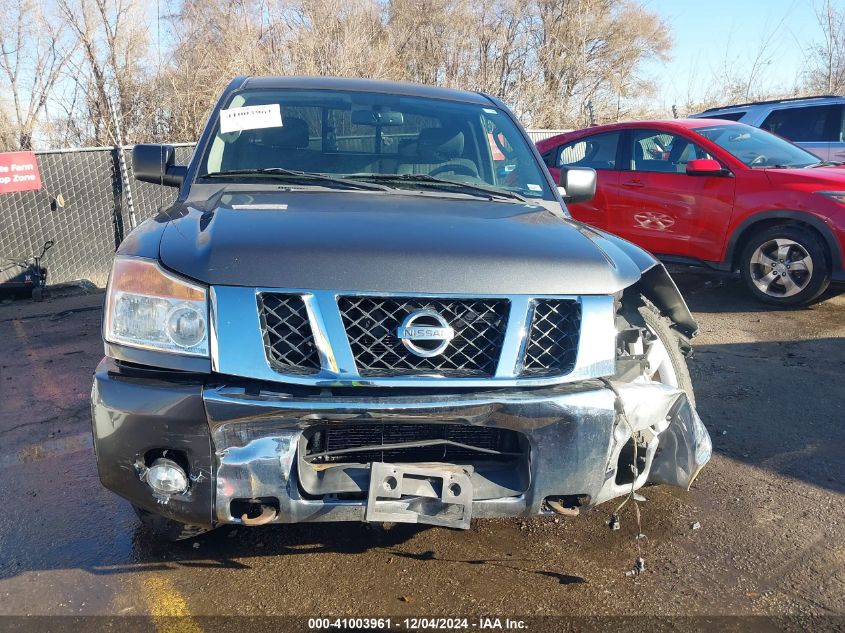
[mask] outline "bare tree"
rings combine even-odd
[[[840,4],[835,6],[831,0],[826,0],[817,13],[817,18],[821,33],[821,38],[820,42],[809,47],[809,57],[807,61],[806,82],[805,89],[810,92],[829,94],[839,94],[845,91],[845,8]]]
[[[85,137],[78,140],[98,144],[115,143],[116,137],[112,121],[115,113],[122,122],[124,137],[128,142],[146,138],[154,128],[155,112],[148,106],[153,97],[148,80],[148,34],[145,22],[145,3],[140,0],[56,0],[59,12],[78,43],[80,53],[68,64],[74,74],[76,83],[82,86],[84,93],[84,103],[79,114],[86,123]]]
[[[537,0],[537,19],[533,21],[532,35],[540,74],[541,90],[535,101],[538,107],[530,118],[534,124],[551,126],[587,124],[585,108],[588,102],[592,103],[598,120],[613,120],[624,113],[623,102],[633,96],[644,97],[654,94],[655,88],[640,75],[644,61],[651,59],[665,59],[671,47],[668,29],[659,17],[646,9],[638,2],[626,0]]]
[[[522,0],[479,0],[475,2],[463,0],[393,0],[387,3],[387,29],[391,44],[391,55],[397,59],[399,78],[412,81],[482,91],[510,100],[522,96],[515,88],[528,75],[527,68],[530,56],[527,28],[531,16],[529,3]]]
[[[691,73],[685,98],[681,106],[683,113],[694,113],[708,108],[768,99],[796,96],[800,89],[797,84],[799,77],[793,77],[791,83],[787,83],[791,79],[782,75],[778,76],[779,84],[774,84],[768,80],[768,73],[775,69],[779,46],[783,39],[784,26],[789,18],[787,13],[773,26],[765,30],[756,47],[746,53],[738,54],[732,44],[732,38],[728,39],[720,64],[705,71]],[[701,89],[704,84],[706,90]]]
[[[0,107],[0,151],[11,151],[19,149],[19,140],[16,128],[5,110]]]
[[[32,149],[35,132],[40,119],[44,115],[48,102],[52,98],[63,68],[74,46],[66,39],[66,32],[61,22],[46,15],[44,7],[32,0],[16,0],[0,12],[0,83],[10,96],[12,117],[6,124],[14,130],[15,139],[14,147],[20,149]]]
[[[289,31],[289,36],[284,40],[288,50],[286,71],[293,73],[315,75],[355,76],[375,78],[388,78],[394,76],[396,66],[384,27],[382,6],[371,0],[300,0],[288,4],[282,16]]]
[[[172,140],[192,141],[199,137],[210,109],[225,86],[235,76],[245,74],[267,74],[275,72],[271,38],[272,32],[268,16],[269,6],[262,0],[186,0],[176,13],[165,17],[172,33],[173,46],[170,52],[163,52],[156,85],[156,93],[159,106],[162,110],[163,128],[160,132]]]
[[[56,89],[56,104],[41,115],[50,139],[86,144],[114,143],[109,102],[116,102],[126,142],[152,139],[195,140],[217,96],[231,78],[240,74],[320,75],[353,76],[405,80],[487,92],[505,100],[528,125],[573,126],[586,123],[586,102],[592,103],[599,120],[614,120],[637,111],[656,92],[656,85],[642,72],[646,61],[665,58],[672,45],[665,24],[639,0],[175,0],[156,3],[173,12],[159,17],[157,28],[167,30],[163,47],[153,47],[147,25],[151,4],[142,0],[49,0],[57,7],[58,17],[77,46],[76,53],[65,60],[67,76]]]

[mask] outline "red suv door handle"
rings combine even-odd
[[[640,188],[646,185],[640,180],[630,180],[622,182],[621,184],[626,187],[635,188]]]

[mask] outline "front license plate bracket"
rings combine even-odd
[[[472,511],[473,492],[471,478],[471,470],[464,467],[429,467],[372,462],[365,518],[366,522],[386,522],[419,523],[469,530]]]

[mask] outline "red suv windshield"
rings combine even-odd
[[[697,133],[715,143],[748,166],[754,168],[800,168],[818,164],[820,160],[816,156],[777,136],[757,128],[741,124],[706,125],[693,130]]]

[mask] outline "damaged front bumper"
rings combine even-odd
[[[280,386],[214,384],[178,377],[132,375],[106,359],[96,372],[92,399],[94,432],[100,477],[105,485],[140,506],[187,524],[210,527],[222,523],[287,523],[313,521],[361,521],[420,522],[466,528],[471,518],[521,516],[549,513],[551,507],[592,506],[627,493],[651,481],[687,488],[710,457],[712,448],[708,433],[684,392],[657,384],[605,384],[595,381],[535,389],[439,394],[424,392],[385,395],[375,390],[308,391]],[[184,464],[192,483],[186,493],[155,496],[142,478],[150,459],[164,451]]]

